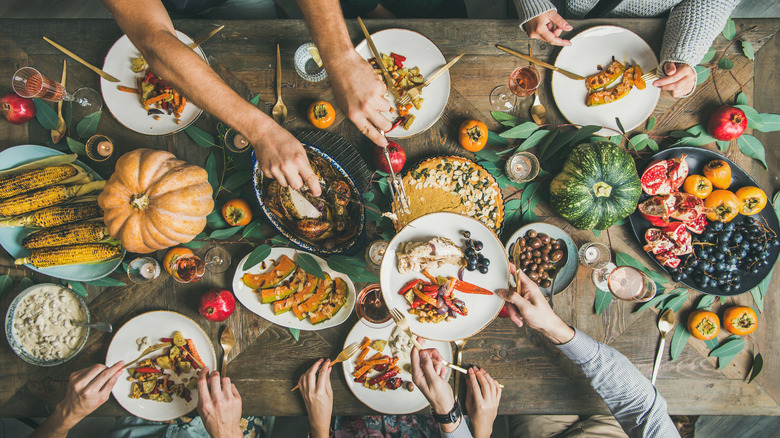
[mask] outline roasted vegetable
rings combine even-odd
[[[105,181],[94,181],[83,185],[57,186],[48,187],[25,193],[11,197],[0,202],[0,216],[15,216],[59,204],[81,195],[87,194],[101,189],[105,186]]]
[[[625,70],[625,65],[613,59],[607,67],[600,72],[596,74],[588,76],[585,80],[585,85],[588,91],[595,91],[606,87],[616,80]]]
[[[44,228],[52,227],[61,225],[100,217],[104,213],[95,200],[90,201],[78,202],[45,208],[26,215],[10,219],[6,221],[0,221],[0,226],[28,226]]]
[[[0,198],[7,198],[41,188],[56,184],[75,176],[82,172],[81,168],[71,164],[63,164],[56,166],[51,166],[32,170],[19,174],[0,178]]]
[[[103,261],[112,259],[120,256],[122,252],[121,247],[105,243],[94,243],[92,244],[86,244],[72,245],[38,249],[34,249],[29,256],[16,259],[14,263],[17,265],[24,264],[29,264],[35,267],[40,268],[73,264],[90,263]]]
[[[58,227],[40,230],[27,235],[22,241],[22,247],[30,249],[86,243],[98,242],[109,236],[107,228],[100,222],[91,221],[68,224]]]
[[[591,107],[611,103],[620,99],[628,95],[635,84],[634,78],[635,74],[635,67],[633,66],[625,70],[621,83],[612,88],[594,92],[588,94],[586,100],[586,106]]]

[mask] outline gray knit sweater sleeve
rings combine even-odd
[[[553,3],[547,0],[514,0],[520,21],[520,28],[528,21],[543,13],[553,10],[557,12],[557,8],[553,4]]]
[[[723,28],[729,16],[740,0],[683,0],[672,9],[668,18],[664,35],[661,52],[661,66],[666,62],[684,63],[693,66],[699,63]]]

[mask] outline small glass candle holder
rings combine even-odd
[[[127,271],[128,276],[131,281],[136,284],[144,284],[160,276],[161,270],[160,264],[154,259],[150,257],[140,257],[133,260],[128,264]]]
[[[366,251],[365,256],[367,263],[378,270],[381,264],[389,243],[383,240],[377,240],[370,243]]]
[[[297,73],[305,80],[312,82],[319,82],[327,78],[327,73],[324,67],[317,64],[317,62],[312,55],[310,48],[316,49],[315,43],[305,43],[296,50],[294,57],[294,62]]]
[[[359,292],[357,297],[356,306],[358,317],[362,319],[368,326],[377,327],[385,325],[392,319],[388,308],[384,300],[380,286],[376,283],[367,285],[364,289]]]
[[[106,136],[101,134],[97,134],[90,137],[85,144],[85,148],[87,157],[94,161],[99,162],[106,161],[113,155],[115,148],[112,140]]]
[[[242,153],[251,150],[251,145],[246,137],[241,134],[232,128],[225,132],[223,144],[226,148],[232,152],[237,153]]]
[[[507,161],[505,167],[506,176],[513,182],[520,183],[531,181],[538,175],[540,166],[539,167],[539,162],[535,155],[526,151],[522,151],[511,156]]]

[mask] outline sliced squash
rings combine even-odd
[[[286,255],[282,255],[277,261],[275,265],[265,273],[261,274],[251,274],[247,273],[242,276],[242,281],[249,287],[253,289],[262,289],[274,287],[278,285],[294,271],[297,265]]]
[[[302,288],[307,278],[307,274],[302,270],[290,281],[290,290],[287,297],[273,302],[274,310],[274,314],[277,315],[285,312],[290,310],[291,306],[283,306],[279,304],[292,299],[294,295]]]
[[[293,312],[295,313],[299,320],[305,319],[307,313],[317,308],[322,302],[326,300],[333,289],[333,282],[329,276],[326,274],[325,280],[321,281],[319,286],[314,294],[300,304],[293,306]]]
[[[296,281],[299,277],[303,276],[305,278],[307,274],[298,266],[293,274],[289,279],[274,287],[260,290],[261,300],[262,304],[269,304],[273,302],[287,297],[297,292],[296,286],[299,286],[300,280]]]
[[[314,325],[330,319],[343,307],[347,300],[347,286],[345,281],[340,278],[335,278],[335,287],[328,300],[322,304],[320,306],[317,310],[308,313],[310,320]]]

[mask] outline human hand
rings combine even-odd
[[[320,359],[305,373],[300,377],[298,382],[306,407],[311,427],[311,436],[315,438],[329,436],[330,424],[333,406],[333,396],[330,378],[331,370],[331,363],[330,359],[325,360]]]
[[[502,389],[497,381],[490,376],[484,369],[479,369],[476,367],[471,367],[468,371],[467,388],[466,409],[473,426],[475,438],[489,438],[492,433],[492,426],[495,420],[502,392]]]
[[[235,385],[231,383],[230,378],[226,377],[221,378],[218,372],[209,373],[208,366],[200,369],[197,385],[199,393],[199,399],[197,409],[206,430],[212,438],[239,437],[243,436],[239,426],[241,418],[242,404],[240,395]]]
[[[322,192],[317,175],[313,172],[302,144],[289,132],[277,124],[270,122],[258,129],[262,134],[247,136],[255,151],[261,171],[265,175],[275,179],[283,186],[289,186],[295,189],[300,189],[304,184],[308,186],[314,196],[319,196]]]
[[[574,332],[552,309],[536,283],[535,283],[520,270],[517,277],[520,284],[520,290],[519,294],[512,290],[501,290],[497,292],[507,303],[506,307],[510,319],[520,328],[525,322],[532,328],[541,332],[555,343],[560,344],[566,343],[574,336]],[[510,263],[510,272],[514,277],[516,270],[514,265]]]
[[[415,346],[410,354],[412,370],[411,374],[414,383],[422,392],[429,401],[434,412],[440,415],[445,415],[449,413],[454,406],[455,402],[453,391],[449,384],[445,378],[446,372],[446,368],[442,363],[442,357],[437,349],[426,349],[419,351]]]
[[[64,422],[68,428],[72,427],[107,401],[115,384],[121,373],[124,362],[120,361],[109,367],[98,363],[88,368],[73,372],[70,376],[64,399],[57,405],[57,409],[60,413]]]
[[[391,129],[392,124],[381,112],[391,112],[392,106],[384,96],[388,89],[380,76],[376,74],[370,64],[365,60],[354,50],[350,49],[335,62],[327,66],[328,76],[339,106],[360,131],[374,143],[384,147],[388,145],[388,141],[382,133]]]
[[[676,98],[685,96],[693,90],[696,84],[697,75],[694,69],[687,64],[681,63],[666,62],[663,67],[666,77],[654,81],[652,85],[658,88],[671,92],[672,96]]]
[[[569,31],[573,29],[571,25],[566,22],[555,10],[550,10],[535,17],[523,24],[523,28],[529,37],[542,40],[554,45],[563,46],[571,46],[571,41],[559,37],[563,31]]]

